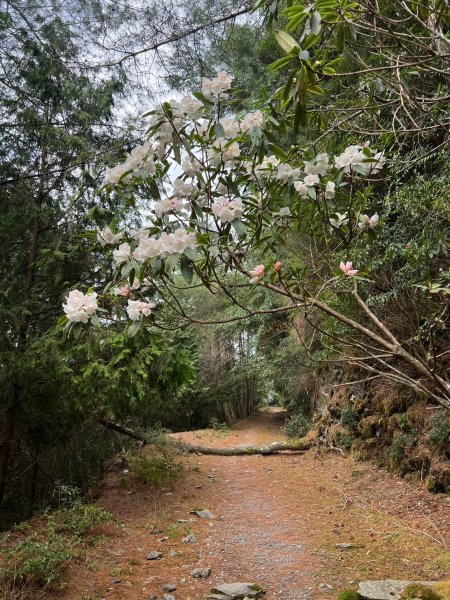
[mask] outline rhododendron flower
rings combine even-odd
[[[226,96],[225,92],[230,89],[232,80],[230,75],[228,75],[225,71],[221,71],[216,78],[212,79],[202,78],[202,91],[206,98],[210,100],[216,97],[222,97]]]
[[[275,271],[280,272],[282,267],[282,263],[280,261],[276,261],[274,265],[274,267]]]
[[[165,199],[159,202],[155,202],[154,209],[156,214],[158,218],[161,218],[163,215],[172,211],[176,212],[180,211],[183,205],[182,201],[177,198],[172,198],[170,199]]]
[[[239,133],[239,124],[236,120],[226,117],[219,119],[219,124],[222,126],[224,133],[225,138],[232,138],[236,137]]]
[[[134,259],[139,262],[143,262],[148,259],[154,258],[161,253],[161,245],[159,240],[153,238],[147,237],[142,237],[139,241],[138,247],[134,250],[133,255]]]
[[[118,249],[114,250],[113,253],[113,257],[114,261],[118,264],[121,264],[130,260],[131,256],[131,249],[128,243],[123,243],[119,245]]]
[[[379,215],[376,213],[370,217],[366,214],[361,215],[360,217],[360,221],[358,225],[361,229],[369,228],[373,228],[377,226],[379,221]]]
[[[320,180],[319,176],[316,174],[309,174],[311,175],[307,175],[304,179],[304,183],[309,187],[312,187],[317,184],[319,184]]]
[[[115,294],[121,296],[126,297],[128,298],[132,293],[132,288],[127,284],[124,285],[124,286],[115,289]]]
[[[264,116],[262,112],[258,110],[252,113],[248,113],[241,122],[241,131],[245,133],[249,131],[255,127],[261,128],[264,122]]]
[[[190,116],[194,116],[203,108],[203,104],[195,98],[190,96],[184,96],[181,100],[179,104],[181,111],[186,114]]]
[[[69,321],[87,323],[90,316],[94,314],[98,308],[97,299],[97,294],[94,292],[84,295],[80,290],[74,290],[69,293],[65,304],[63,304],[63,309]]]
[[[291,216],[291,212],[289,208],[290,207],[282,207],[279,212],[279,215],[282,217],[287,217]]]
[[[327,153],[319,153],[313,161],[304,163],[304,170],[307,175],[316,174],[322,176],[326,175],[330,167],[329,162],[329,158]]]
[[[223,223],[231,222],[237,219],[242,219],[243,209],[242,201],[239,199],[230,200],[225,197],[219,197],[211,206],[212,213]]]
[[[256,266],[254,270],[248,272],[251,278],[250,281],[251,284],[255,284],[259,282],[264,277],[265,273],[265,268],[263,264],[261,264]]]
[[[347,213],[340,213],[336,212],[336,218],[330,218],[329,220],[331,225],[337,228],[341,227],[342,225],[346,225],[348,222],[348,217]]]
[[[287,182],[290,177],[294,178],[299,176],[300,172],[299,169],[293,169],[289,164],[285,163],[278,166],[277,171],[277,176],[276,174],[277,179],[283,182]]]
[[[133,322],[139,319],[141,314],[145,316],[149,316],[152,312],[152,309],[155,308],[156,304],[149,302],[129,300],[128,301],[128,305],[126,309],[129,317]]]
[[[194,190],[194,187],[192,183],[188,183],[177,177],[173,184],[173,192],[174,196],[180,197],[187,196],[191,195]]]
[[[182,168],[185,174],[189,177],[194,177],[195,173],[201,172],[202,167],[202,163],[197,159],[193,157],[184,157],[182,164]]]
[[[325,188],[325,199],[329,200],[334,198],[335,196],[335,182],[331,181],[328,181]]]
[[[122,233],[114,234],[109,226],[107,227],[97,233],[97,240],[103,247],[108,244],[116,244],[120,241],[122,237]]]
[[[108,168],[105,170],[104,179],[105,184],[110,185],[115,185],[127,171],[133,171],[124,178],[124,181],[130,181],[132,177],[139,174],[138,170],[143,169],[152,175],[156,169],[152,156],[154,151],[149,141],[141,145],[136,146],[127,157],[126,161],[112,168]]]
[[[171,254],[183,253],[187,248],[194,249],[196,246],[196,237],[194,233],[188,233],[185,229],[180,227],[173,233],[168,234],[164,233],[159,237],[160,251],[161,255],[163,258]]]
[[[345,275],[350,277],[355,275],[360,271],[353,269],[353,265],[351,261],[349,261],[345,263],[341,262],[339,266],[340,269]]]
[[[294,184],[295,191],[296,190],[299,194],[300,196],[304,196],[308,193],[307,192],[308,187],[304,181],[296,181]]]

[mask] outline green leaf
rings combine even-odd
[[[101,324],[98,315],[94,314],[92,314],[90,319],[92,324],[97,328],[100,328]]]
[[[133,321],[129,327],[128,327],[126,332],[129,337],[133,337],[136,335],[140,328],[141,324],[141,320],[136,320],[138,321]]]
[[[181,259],[180,264],[181,272],[183,277],[188,284],[191,284],[193,279],[193,270],[191,261],[185,256],[184,255]]]
[[[296,41],[291,35],[284,31],[280,30],[276,30],[275,37],[278,43],[284,51],[288,54],[294,49],[299,49],[300,47]]]
[[[237,219],[233,221],[232,220],[231,224],[233,227],[238,236],[238,237],[242,239],[246,237],[247,232],[247,228],[244,223],[241,220]]]
[[[316,35],[320,34],[321,26],[321,21],[322,19],[320,13],[316,11],[311,17],[310,22],[311,32]]]
[[[60,316],[57,322],[57,327],[61,327],[65,325],[68,321],[68,319],[66,315],[61,315],[63,316]]]

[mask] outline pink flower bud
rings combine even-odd
[[[360,271],[353,269],[352,261],[349,261],[345,263],[341,262],[339,267],[342,272],[347,276],[350,277],[355,275]]]
[[[280,272],[282,267],[282,265],[280,261],[276,261],[274,266],[275,270],[275,271]]]

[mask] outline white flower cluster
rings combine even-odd
[[[143,237],[139,239],[139,244],[133,253],[133,258],[138,262],[143,262],[148,259],[154,258],[158,256],[164,258],[172,254],[183,253],[187,248],[194,249],[196,246],[196,237],[194,233],[189,233],[183,228],[179,228],[173,233],[162,233],[158,239],[149,237]]]
[[[366,214],[360,215],[360,220],[358,226],[362,229],[372,229],[374,228],[378,225],[379,221],[379,215],[376,213],[370,217]]]
[[[104,179],[105,184],[110,185],[115,185],[128,171],[132,171],[124,177],[124,180],[128,182],[135,176],[139,175],[139,171],[141,169],[150,174],[155,173],[155,165],[153,159],[154,152],[149,141],[141,145],[136,146],[127,157],[126,161],[112,168],[108,168],[105,170]]]
[[[94,314],[98,308],[97,299],[97,294],[94,292],[88,294],[84,294],[78,290],[74,290],[69,292],[66,302],[63,306],[63,310],[70,322],[78,322],[87,323],[90,316]]]
[[[376,173],[384,166],[385,158],[382,152],[375,153],[370,157],[366,156],[363,151],[363,146],[356,145],[348,146],[343,153],[335,158],[335,165],[338,169],[342,169],[346,174],[350,171],[352,167],[357,167],[359,172],[363,174]]]
[[[177,197],[190,196],[194,191],[194,185],[183,180],[178,177],[173,183],[173,195]]]
[[[129,243],[123,242],[125,243],[120,244],[118,248],[113,251],[113,259],[117,264],[121,264],[127,262],[131,259],[131,249]]]
[[[241,131],[244,133],[251,131],[255,127],[262,127],[264,123],[264,116],[262,112],[258,110],[254,112],[246,114],[242,120],[240,124]]]
[[[237,219],[242,219],[243,209],[242,201],[239,199],[230,200],[223,196],[220,197],[213,203],[211,208],[213,213],[222,223],[226,223],[231,222]]]
[[[168,198],[158,202],[156,202],[154,206],[154,210],[158,218],[160,218],[164,215],[172,211],[176,213],[180,211],[183,207],[183,203],[181,199],[177,198]]]
[[[228,117],[224,117],[219,120],[219,123],[223,129],[223,134],[225,138],[230,139],[237,137],[241,131],[244,134],[248,133],[255,127],[262,127],[264,120],[264,114],[260,111],[255,111],[255,112],[246,114],[240,122],[238,120]]]
[[[141,314],[144,316],[148,316],[152,313],[152,309],[156,307],[156,304],[146,301],[136,301],[129,299],[128,301],[128,305],[126,309],[128,315],[131,320],[135,321],[139,320]]]
[[[202,81],[202,91],[205,97],[210,100],[213,100],[214,98],[225,97],[227,96],[226,92],[231,88],[231,83],[232,79],[230,75],[224,71],[221,71],[216,78],[211,79],[203,78]]]
[[[198,173],[202,170],[203,166],[201,162],[197,158],[193,157],[185,157],[182,162],[181,166],[185,174],[189,177],[194,177],[196,173]]]
[[[120,232],[116,234],[113,233],[110,227],[107,227],[97,233],[97,240],[103,247],[109,244],[117,244],[122,238],[122,233]]]
[[[229,143],[225,138],[218,138],[211,148],[207,150],[207,156],[211,163],[213,165],[217,166],[221,161],[225,163],[225,166],[234,167],[234,160],[240,156],[240,147],[238,142]]]

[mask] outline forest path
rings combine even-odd
[[[107,527],[107,542],[90,550],[85,562],[71,566],[65,591],[57,596],[66,600],[96,599],[136,600],[163,599],[162,584],[173,583],[178,587],[173,593],[177,600],[201,600],[214,584],[253,580],[267,589],[266,600],[318,600],[336,598],[339,591],[364,578],[443,579],[450,569],[449,504],[445,497],[438,497],[366,463],[356,463],[349,457],[310,450],[307,454],[288,453],[269,456],[191,456],[183,458],[186,473],[171,490],[155,490],[126,473],[110,472],[105,480],[103,494],[98,503],[124,522],[124,528]],[[259,445],[282,440],[281,428],[286,414],[272,410],[239,422],[228,432],[208,430],[175,434],[179,438],[199,445],[224,447],[243,445]],[[197,567],[213,569],[208,579],[194,579],[190,572]],[[190,510],[208,508],[216,518],[204,519],[191,515]],[[155,550],[162,553],[161,560],[146,560],[147,553]],[[181,539],[190,532],[195,534],[197,543],[183,543]],[[344,550],[337,544],[352,544],[351,548]]]

